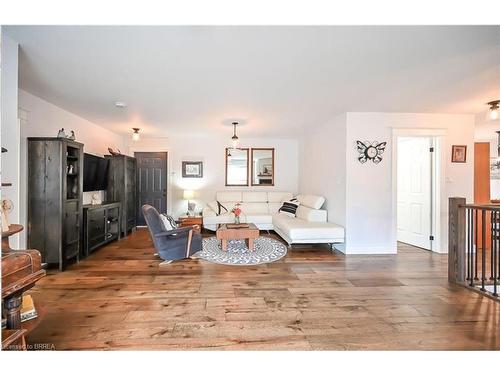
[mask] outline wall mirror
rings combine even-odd
[[[252,148],[251,153],[251,186],[274,186],[274,177],[275,173],[274,158],[274,148]]]
[[[248,175],[249,153],[249,148],[244,148],[238,149],[226,148],[225,162],[226,180],[226,186],[248,186]]]

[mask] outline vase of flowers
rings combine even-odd
[[[239,207],[239,204],[236,204],[232,211],[235,216],[235,224],[240,224],[240,216],[242,211],[241,210]]]

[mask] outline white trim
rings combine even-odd
[[[365,246],[355,247],[349,246],[346,255],[392,255],[397,254],[397,247],[393,248],[391,248],[384,246],[377,247],[369,246]],[[341,250],[339,249],[339,251],[343,251]],[[337,245],[334,246],[337,247]]]
[[[434,164],[432,180],[433,180],[433,198],[432,217],[434,240],[431,244],[431,251],[439,253],[443,252],[441,248],[441,203],[442,199],[441,194],[441,186],[444,186],[444,181],[445,173],[444,168],[445,164],[443,161],[445,156],[442,147],[443,142],[442,138],[447,136],[447,129],[417,128],[392,128],[392,197],[391,201],[392,205],[392,216],[391,237],[395,247],[397,250],[397,155],[398,137],[429,137],[433,139],[434,149]]]

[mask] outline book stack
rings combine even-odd
[[[37,318],[37,312],[35,308],[33,300],[31,296],[32,295],[23,295],[21,313],[21,322],[24,322],[33,319]]]

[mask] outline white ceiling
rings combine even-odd
[[[180,26],[82,26],[8,26],[3,30],[20,44],[20,87],[78,115],[117,132],[130,133],[130,127],[141,127],[146,135],[157,136],[195,132],[200,135],[220,131],[231,133],[232,128],[223,126],[236,118],[246,121],[239,134],[257,136],[295,136],[315,125],[323,123],[336,114],[347,111],[426,112],[475,113],[484,111],[487,100],[500,99],[500,26],[424,27],[347,27],[343,26],[279,27],[247,26],[202,27]],[[113,103],[118,100],[126,102],[129,106],[124,110],[117,109]]]

